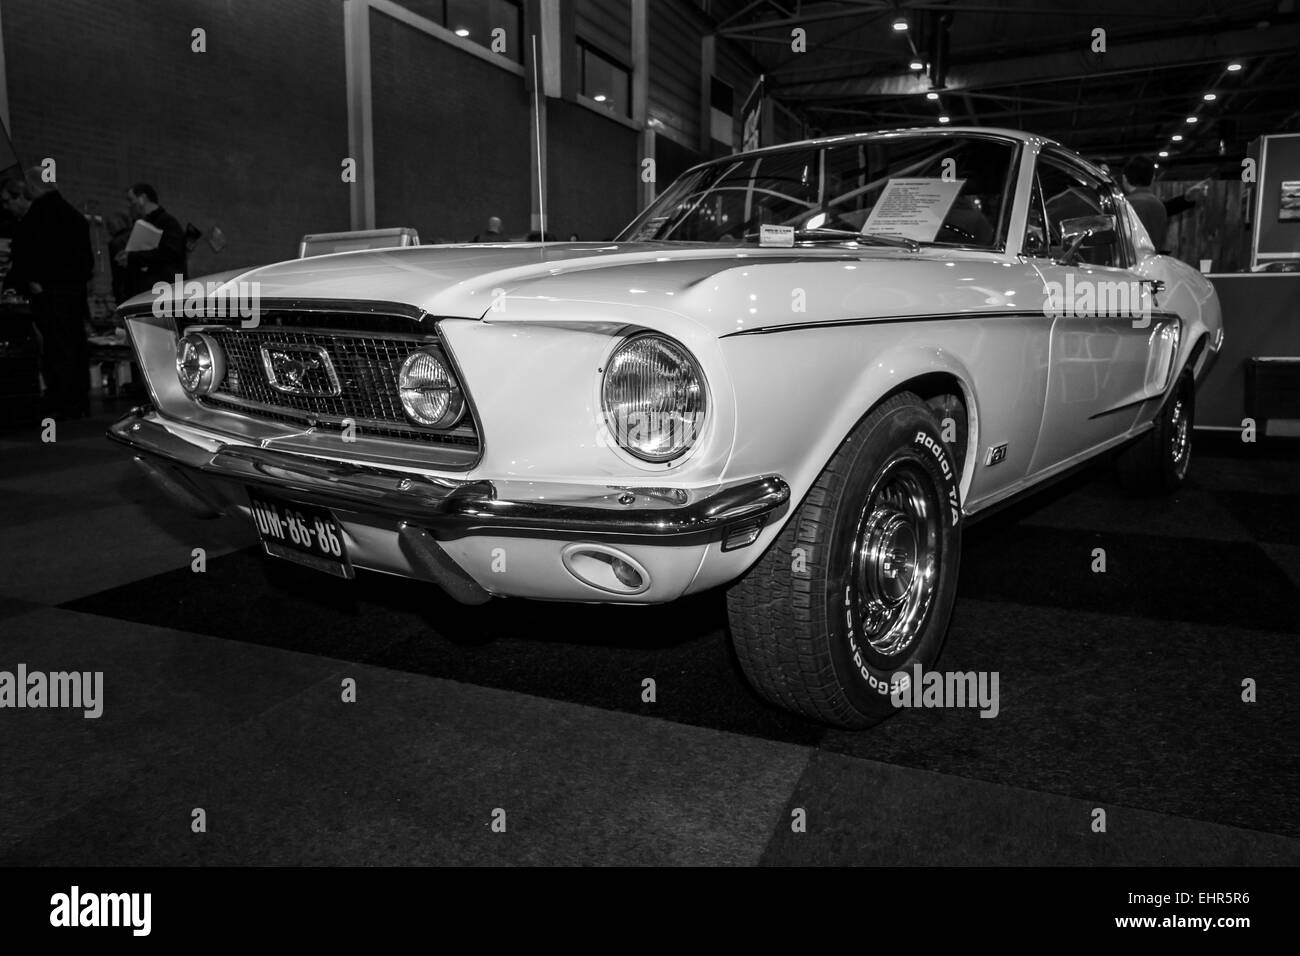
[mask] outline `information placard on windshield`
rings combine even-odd
[[[863,235],[899,236],[922,242],[933,242],[964,184],[965,179],[910,178],[889,180],[862,228]]]

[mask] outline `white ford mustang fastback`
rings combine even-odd
[[[955,597],[963,521],[1113,448],[1123,477],[1138,489],[1170,491],[1184,480],[1190,457],[1195,384],[1222,343],[1219,306],[1210,283],[1184,263],[1156,254],[1133,209],[1104,172],[1053,142],[1019,132],[948,128],[856,135],[764,149],[708,163],[686,172],[613,242],[434,246],[344,253],[283,263],[136,298],[121,309],[152,397],[110,430],[172,496],[200,515],[241,514],[253,522],[266,552],[348,578],[356,567],[430,581],[467,604],[499,596],[582,602],[657,603],[726,584],[732,638],[745,674],[769,701],[834,725],[863,728],[893,711],[890,688],[937,659]]]

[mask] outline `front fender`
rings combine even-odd
[[[954,379],[968,412],[968,450],[978,446],[982,420],[970,370],[961,355],[934,342],[941,334],[933,321],[865,327],[843,327],[724,338],[740,411],[735,446],[726,475],[748,474],[765,462],[777,468],[790,484],[794,502],[802,499],[841,443],[865,415],[885,397],[919,376],[941,373]],[[974,456],[967,453],[961,488],[965,495],[974,471]],[[942,325],[963,325],[975,332],[978,319],[952,319]],[[783,376],[773,375],[772,365],[789,369]],[[799,376],[796,371],[815,368],[815,375]]]
[[[438,329],[454,355],[482,426],[484,450],[478,466],[468,477],[561,482],[599,482],[611,485],[702,487],[716,484],[733,447],[736,402],[717,338],[698,323],[656,305],[558,299],[509,299],[501,312],[491,312],[482,320],[442,319]],[[665,464],[644,463],[620,449],[605,426],[600,394],[603,366],[626,333],[652,329],[676,339],[692,353],[704,371],[710,400],[704,427],[694,446],[681,458]]]

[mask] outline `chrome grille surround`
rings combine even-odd
[[[299,424],[325,431],[341,431],[350,420],[358,436],[476,448],[481,445],[477,429],[469,410],[452,429],[434,429],[412,423],[403,413],[398,390],[398,375],[405,358],[418,349],[432,347],[446,354],[438,335],[297,325],[321,317],[298,313],[292,322],[264,323],[250,330],[229,324],[188,326],[181,332],[200,331],[212,337],[226,355],[227,375],[214,392],[197,400],[205,407],[277,422]],[[342,325],[335,314],[329,324]],[[357,325],[364,324],[364,317],[357,317]]]

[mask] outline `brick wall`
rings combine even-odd
[[[229,242],[218,254],[202,239],[189,260],[192,276],[294,257],[301,233],[349,228],[348,187],[340,179],[340,161],[348,153],[342,4],[331,0],[0,0],[13,142],[23,164],[30,165],[47,156],[56,159],[59,185],[66,198],[85,211],[106,214],[122,210],[124,188],[136,180],[153,183],[168,211],[206,232],[217,223]],[[207,53],[191,53],[191,30],[206,29]]]
[[[547,102],[548,190],[547,231],[562,240],[576,232],[582,240],[603,240],[612,238],[632,220],[639,210],[637,194],[641,175],[638,137],[635,131],[580,105],[553,99]]]
[[[485,229],[488,216],[501,216],[506,236],[523,237],[530,229],[529,98],[523,78],[374,10],[370,19],[376,227],[407,226],[417,228],[422,242],[466,241]]]
[[[124,209],[124,188],[134,181],[152,182],[169,212],[207,232],[219,224],[229,243],[219,254],[202,239],[189,259],[191,276],[295,257],[301,234],[349,228],[349,186],[340,181],[340,163],[348,152],[343,0],[0,0],[13,142],[25,165],[53,156],[64,196],[84,211],[106,215]],[[467,239],[482,230],[489,215],[502,216],[508,235],[522,236],[530,229],[529,96],[524,80],[377,11],[371,19],[377,226],[415,226],[423,241]],[[618,232],[637,212],[639,158],[635,132],[569,101],[548,101],[549,226],[556,235],[606,238]],[[650,6],[652,115],[667,117],[661,134],[692,150],[698,133],[699,35],[671,35],[692,10],[686,0],[656,0]],[[207,53],[191,53],[191,30],[206,29]],[[625,10],[626,3],[588,3],[598,11]]]

